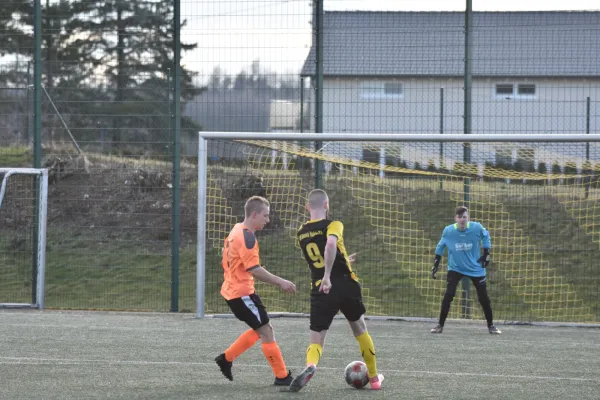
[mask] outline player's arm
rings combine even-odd
[[[291,282],[272,274],[260,265],[258,246],[254,234],[248,231],[244,231],[244,243],[239,250],[240,256],[245,270],[253,275],[257,279],[263,282],[274,285],[279,286],[283,291],[293,293],[296,291],[295,285]]]
[[[325,268],[324,277],[330,278],[333,265],[336,257],[337,251],[337,245],[338,237],[330,235],[328,236],[325,248],[324,260],[325,262]]]
[[[327,241],[325,246],[324,259],[325,266],[324,267],[324,275],[319,289],[325,293],[329,293],[331,286],[330,276],[337,253],[337,247],[338,239],[343,237],[343,224],[339,221],[333,221],[329,226],[327,230]]]
[[[435,254],[433,266],[431,270],[431,275],[433,279],[436,279],[436,275],[439,268],[439,264],[447,246],[447,244],[445,238],[446,234],[446,230],[445,228],[435,250]]]
[[[483,253],[478,261],[482,266],[483,268],[487,268],[491,261],[491,257],[490,253],[491,249],[491,241],[489,233],[482,225],[481,227],[482,231],[481,233],[482,237],[481,238],[481,242],[483,249]]]
[[[253,277],[263,282],[277,286],[279,286],[283,291],[291,293],[295,293],[295,285],[291,282],[284,279],[271,273],[264,268],[258,265],[253,267],[247,270],[253,275]]]
[[[324,261],[325,264],[324,269],[324,275],[322,279],[320,287],[320,291],[325,293],[329,293],[331,286],[331,282],[330,280],[332,268],[336,257],[337,251],[337,243],[338,239],[336,236],[330,235],[327,239],[326,246],[325,244]]]

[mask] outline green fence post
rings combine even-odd
[[[583,175],[591,174],[593,170],[590,165],[590,143],[586,141],[586,167],[590,166],[589,170],[583,169]],[[590,134],[590,98],[589,95],[586,99],[586,134]],[[591,177],[585,177],[585,199],[588,199],[589,195],[590,183]]]
[[[314,5],[314,37],[316,49],[316,83],[315,87],[316,95],[315,124],[315,133],[323,133],[323,33],[323,19],[324,15],[323,0],[315,0]],[[322,163],[319,159],[315,159],[315,188],[322,188]],[[315,141],[315,153],[319,153],[322,148],[322,141]]]
[[[27,66],[26,101],[25,137],[25,145],[28,146],[31,135],[30,134],[31,123],[30,125],[31,112],[31,61],[27,61]]]
[[[472,0],[466,0],[465,23],[465,33],[464,84],[464,134],[471,134],[472,79]],[[467,319],[470,318],[470,311],[468,301],[470,297],[470,282],[468,278],[462,278],[463,298],[463,314]],[[467,174],[464,178],[464,204],[467,209],[470,205],[470,178]],[[463,160],[466,166],[471,163],[471,143],[464,143]]]
[[[304,77],[300,77],[300,125],[299,129],[300,133],[304,133]]]
[[[443,86],[440,90],[440,134],[444,134],[444,89]],[[444,153],[443,142],[440,142],[439,154],[440,160],[440,171],[443,167],[443,161]],[[440,175],[439,184],[440,190],[443,190],[443,183],[444,177]]]
[[[33,168],[41,168],[41,132],[42,110],[42,90],[41,83],[42,71],[41,48],[41,38],[42,34],[41,27],[41,0],[34,0],[34,130],[33,153]],[[32,303],[36,304],[37,294],[36,282],[37,276],[38,245],[39,241],[38,236],[40,227],[36,221],[34,229],[32,241],[32,252],[33,256],[32,265]],[[33,183],[33,187],[35,202],[35,221],[39,220],[39,186],[37,180]]]
[[[179,312],[179,258],[180,224],[180,129],[181,125],[180,116],[180,71],[180,9],[180,0],[174,0],[174,21],[173,25],[174,31],[174,72],[173,81],[174,85],[173,92],[173,113],[172,117],[174,120],[172,138],[173,163],[172,190],[172,219],[171,242],[171,303],[170,312]]]

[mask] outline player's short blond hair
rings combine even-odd
[[[327,194],[324,190],[320,189],[314,189],[309,193],[308,198],[308,205],[310,209],[315,208],[323,206],[323,204],[329,200]]]
[[[254,212],[258,213],[262,212],[265,208],[269,208],[270,204],[268,200],[263,197],[259,196],[251,196],[246,202],[244,208],[246,218],[249,218]]]

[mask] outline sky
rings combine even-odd
[[[215,67],[219,66],[224,73],[234,75],[243,69],[248,70],[253,61],[259,60],[262,72],[283,75],[297,75],[308,53],[312,39],[310,22],[312,13],[310,0],[181,0],[181,18],[187,20],[187,25],[182,31],[182,42],[198,42],[198,49],[184,54],[182,62],[187,68],[198,72],[200,81],[207,79]],[[324,11],[332,10],[401,11],[465,11],[466,0],[324,0]],[[549,10],[600,10],[600,2],[596,0],[472,0],[473,11],[526,11]]]

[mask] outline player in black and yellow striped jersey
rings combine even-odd
[[[358,282],[358,279],[352,269],[343,241],[343,224],[339,221],[333,221],[326,219],[311,220],[301,226],[299,230],[297,236],[298,241],[311,271],[312,289],[317,291],[325,273],[325,264],[323,256],[327,243],[328,236],[335,236],[337,239],[335,257],[331,271],[331,279],[335,279],[339,277],[347,276]]]
[[[314,374],[321,357],[326,334],[336,314],[341,311],[348,321],[355,337],[359,344],[360,350],[368,369],[371,389],[381,389],[383,375],[377,373],[375,350],[372,339],[368,332],[364,318],[366,310],[363,302],[360,283],[351,267],[356,258],[356,254],[348,255],[345,248],[343,237],[343,226],[341,222],[327,219],[329,200],[325,190],[315,189],[309,193],[307,206],[311,219],[300,227],[297,234],[297,240],[311,271],[310,320],[310,342],[306,356],[306,368],[291,382],[290,391],[298,391],[307,384]]]

